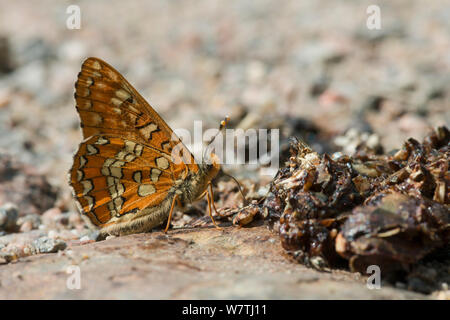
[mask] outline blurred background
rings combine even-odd
[[[433,127],[450,123],[450,4],[448,0],[422,1],[280,1],[273,0],[251,1],[183,1],[179,0],[125,1],[0,1],[0,154],[11,154],[30,170],[43,174],[60,194],[60,202],[71,203],[66,175],[81,137],[73,95],[76,78],[83,60],[90,56],[96,56],[108,62],[123,74],[173,128],[193,128],[193,120],[202,120],[206,128],[216,128],[225,115],[231,115],[232,127],[279,128],[283,137],[293,134],[302,136],[321,152],[333,150],[336,145],[349,143],[341,138],[351,129],[372,134],[385,151],[400,147],[407,137],[420,139]],[[374,4],[381,8],[381,30],[369,30],[366,24],[368,18],[367,7]],[[65,12],[70,5],[78,5],[81,11],[81,29],[68,29],[66,23],[71,14]]]

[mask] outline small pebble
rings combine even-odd
[[[57,219],[61,217],[61,210],[58,208],[52,208],[46,211],[42,214],[42,218],[44,222],[56,221]]]
[[[21,273],[20,272],[16,272],[11,275],[15,278],[20,279],[18,280],[23,280],[23,277]]]
[[[48,233],[48,237],[52,239],[56,239],[58,235],[57,234],[55,230],[50,230]]]
[[[25,216],[18,218],[17,223],[19,227],[20,232],[28,232],[34,229],[38,229],[40,224],[42,223],[40,216],[37,214],[29,214]]]
[[[33,229],[33,225],[31,221],[27,221],[23,223],[22,224],[20,227],[20,232],[28,232],[32,230]]]
[[[100,235],[100,232],[97,230],[92,230],[80,238],[80,241],[97,241]]]
[[[0,207],[0,230],[3,231],[11,231],[16,227],[16,223],[18,218],[18,207],[11,203],[6,203]]]
[[[86,235],[80,238],[80,242],[83,242],[90,241],[90,238]]]
[[[34,247],[38,253],[54,253],[60,250],[64,250],[67,246],[65,242],[61,240],[56,239],[52,239],[48,237],[42,237],[32,242]]]

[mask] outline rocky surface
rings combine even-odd
[[[263,217],[272,220],[274,230],[279,232],[283,248],[299,262],[321,270],[346,266],[353,271],[365,272],[375,266],[381,270],[382,278],[389,279],[393,283],[402,283],[411,290],[429,293],[446,285],[450,279],[449,271],[440,272],[441,266],[450,265],[449,245],[450,237],[450,182],[449,159],[450,133],[446,127],[440,127],[426,137],[422,143],[412,139],[407,140],[401,149],[392,155],[378,155],[362,141],[351,156],[345,156],[340,153],[320,156],[304,143],[293,138],[291,143],[290,158],[280,170],[270,185],[270,191],[263,201],[248,206],[238,214],[241,226],[254,217]]]
[[[293,135],[303,139],[320,155],[337,151],[351,155],[362,142],[375,152],[387,154],[409,138],[421,141],[431,128],[450,124],[450,59],[450,8],[445,0],[432,1],[425,6],[421,0],[380,1],[382,30],[367,30],[366,23],[368,1],[354,2],[249,0],[232,2],[156,1],[78,1],[81,11],[81,30],[71,30],[66,27],[67,2],[45,0],[38,2],[0,0],[0,169],[0,298],[232,298],[388,298],[449,299],[448,285],[427,295],[403,290],[404,284],[383,285],[382,290],[368,290],[365,284],[367,276],[345,271],[319,272],[299,264],[284,253],[277,237],[257,220],[247,228],[227,227],[224,232],[209,228],[209,220],[205,216],[206,201],[199,201],[183,213],[176,210],[172,226],[186,228],[170,231],[168,238],[159,231],[96,242],[98,234],[91,232],[80,217],[71,196],[66,177],[81,136],[73,95],[73,86],[83,60],[92,55],[109,62],[126,77],[173,128],[193,129],[193,120],[202,120],[204,129],[215,127],[228,113],[232,128],[258,128],[281,129],[280,164],[287,160],[288,138]],[[240,179],[249,199],[258,199],[267,192],[271,178],[245,166],[225,166],[224,170]],[[216,187],[217,206],[234,207],[242,203],[233,181],[220,181]],[[67,267],[73,264],[81,266],[82,290],[67,290]],[[426,273],[421,265],[415,272],[428,279],[449,274],[448,263],[435,268],[436,275]],[[234,220],[246,223],[246,215]]]
[[[185,230],[174,230],[165,235],[162,231],[113,238],[99,242],[82,244],[75,242],[59,253],[33,256],[0,267],[0,299],[41,299],[224,299],[425,299],[429,296],[387,286],[371,290],[366,287],[366,277],[357,273],[351,274],[344,271],[334,271],[330,273],[322,273],[290,261],[283,252],[277,236],[273,234],[264,226],[256,226],[248,228],[225,227],[223,231],[213,228],[196,228]],[[69,266],[78,266],[80,271],[81,289],[68,289],[67,283],[73,274]]]

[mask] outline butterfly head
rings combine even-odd
[[[209,157],[208,161],[203,163],[203,168],[202,168],[204,172],[207,176],[207,180],[212,180],[218,173],[220,169],[220,159],[216,154],[212,153],[209,156]]]

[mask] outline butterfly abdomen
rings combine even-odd
[[[168,219],[171,204],[174,196],[167,196],[159,205],[142,209],[128,219],[122,219],[103,226],[100,232],[105,235],[125,235],[129,234],[147,232],[156,227],[164,223]]]

